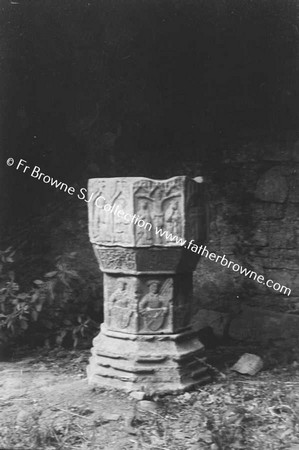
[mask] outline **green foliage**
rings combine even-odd
[[[55,270],[45,273],[42,279],[33,280],[32,287],[29,291],[23,292],[16,280],[15,273],[12,269],[15,252],[10,247],[4,251],[0,251],[0,329],[1,335],[8,339],[28,339],[31,343],[33,339],[37,339],[47,345],[53,345],[71,344],[76,347],[80,339],[91,339],[99,325],[88,315],[95,312],[95,307],[99,292],[99,286],[94,282],[86,282],[82,277],[73,267],[76,253],[72,253],[56,258]]]

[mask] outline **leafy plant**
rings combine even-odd
[[[14,271],[10,270],[10,264],[13,263],[13,258],[14,252],[10,247],[5,250],[0,252],[0,329],[6,329],[13,334],[17,334],[18,330],[23,330],[27,329],[27,324],[29,309],[28,300],[30,296],[26,293],[19,292],[19,286],[15,281],[15,276]]]
[[[22,292],[19,285],[15,280],[15,274],[11,267],[14,261],[14,251],[10,248],[0,252],[1,263],[0,268],[0,329],[7,338],[17,338],[21,336],[36,337],[47,345],[55,344],[72,343],[75,348],[80,339],[87,339],[94,333],[99,325],[89,317],[88,312],[93,310],[91,302],[96,300],[96,295],[91,295],[90,288],[76,270],[71,266],[76,253],[72,253],[56,258],[55,270],[48,272],[40,279],[34,280],[32,288],[27,292]],[[96,287],[92,286],[93,294],[97,292]]]

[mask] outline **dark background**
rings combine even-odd
[[[232,0],[202,1],[194,0],[56,1],[19,0],[14,3],[1,1],[1,192],[4,230],[39,214],[48,202],[63,202],[66,195],[6,166],[7,157],[24,158],[30,166],[39,165],[44,173],[73,185],[85,186],[88,177],[140,175],[163,178],[181,173],[200,174],[221,180],[223,155],[235,151],[244,143],[254,138],[262,142],[296,140],[298,119],[299,69],[298,49],[299,33],[297,2],[281,0]]]

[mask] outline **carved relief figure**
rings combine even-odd
[[[106,211],[105,206],[105,197],[100,194],[95,197],[95,200],[93,204],[93,208],[92,212],[93,216],[93,224],[92,233],[94,239],[99,239],[102,243],[102,241],[111,242],[111,228],[109,225],[109,212]]]
[[[155,213],[154,217],[155,225],[158,228],[163,227],[164,223],[163,202],[163,196],[161,190],[162,189],[156,188],[151,194],[153,202],[154,202]]]
[[[147,226],[143,227],[136,225],[137,243],[142,244],[151,244],[152,240],[152,228]],[[147,224],[152,224],[152,220],[150,212],[149,202],[145,200],[141,200],[139,204],[139,208],[137,212],[137,216],[141,219]]]
[[[156,331],[162,328],[164,324],[165,319],[169,311],[169,302],[172,297],[172,281],[173,280],[169,279],[164,282],[160,290],[160,281],[154,280],[147,283],[149,288],[148,292],[139,303],[139,308],[141,316],[143,317],[146,328],[152,331]]]
[[[117,284],[118,286],[115,292],[111,295],[110,300],[110,325],[115,325],[121,329],[126,328],[129,326],[131,318],[134,312],[133,310],[129,308],[129,296],[127,290],[127,282],[122,279],[119,279]]]
[[[128,222],[116,212],[121,210],[126,212],[127,204],[127,198],[129,198],[129,193],[127,183],[123,180],[119,180],[115,183],[110,183],[97,186],[98,190],[94,196],[94,200],[90,205],[90,219],[92,222],[92,238],[98,240],[98,243],[112,243],[119,242],[123,244],[127,243],[128,237]],[[90,187],[95,184],[90,183]]]
[[[116,215],[110,216],[114,217],[114,241],[117,242],[125,242],[126,240],[126,233],[128,233],[127,224],[124,219],[125,218],[118,216],[120,215],[114,214]],[[116,207],[117,206],[118,206],[118,210],[126,211],[126,203],[125,199],[121,198],[115,202]]]
[[[177,185],[172,183],[168,186],[160,183],[142,184],[137,184],[136,182],[134,195],[135,197],[135,209],[141,208],[141,199],[143,202],[143,209],[147,203],[147,211],[138,211],[138,215],[143,214],[147,218],[143,219],[152,224],[158,230],[166,226],[173,232],[180,234],[181,230],[181,222],[179,206],[179,202],[181,195]],[[161,233],[150,233],[151,231],[144,228],[140,230],[136,227],[136,234],[137,242],[145,244],[157,244],[162,245],[168,243],[165,235],[161,236]],[[142,231],[145,236],[144,238],[141,233]],[[150,213],[150,217],[146,216]]]
[[[165,213],[165,222],[167,231],[178,235],[181,231],[181,218],[179,210],[179,205],[177,200],[172,202],[171,202],[167,209]]]

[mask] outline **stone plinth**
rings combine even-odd
[[[164,181],[139,178],[90,179],[88,188],[89,234],[100,268],[104,273],[104,323],[98,336],[94,339],[91,359],[87,370],[89,382],[94,385],[120,388],[128,391],[141,390],[149,394],[181,391],[208,380],[204,360],[204,347],[198,340],[191,327],[192,305],[192,273],[200,256],[188,250],[188,241],[205,242],[207,226],[206,203],[204,185],[181,175]]]

